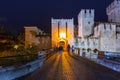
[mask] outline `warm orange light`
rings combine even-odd
[[[14,45],[14,47],[16,50],[19,46],[18,45]]]
[[[66,38],[66,34],[64,33],[60,33],[60,38]]]

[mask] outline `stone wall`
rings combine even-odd
[[[77,47],[82,49],[83,48],[88,49],[89,48],[93,50],[95,49],[99,49],[99,39],[92,36],[91,37],[85,38],[78,38],[78,46]]]
[[[94,23],[94,9],[82,9],[78,15],[78,22],[79,32],[78,36],[81,37],[85,37],[90,35],[91,33],[92,35]]]
[[[117,34],[116,45],[116,52],[120,52],[120,33]]]
[[[108,17],[108,21],[111,22],[115,22],[119,23],[120,21],[120,0],[114,0],[106,9],[106,10]]]
[[[36,45],[37,46],[41,49],[47,48],[45,49],[47,49],[51,47],[51,39],[50,35],[48,35],[41,30],[34,26],[26,26],[25,29],[25,46],[27,47],[32,45]]]
[[[116,25],[114,24],[105,23],[101,23],[96,27],[97,31],[94,32],[97,32],[98,31],[97,35],[98,34],[97,36],[101,37],[100,38],[100,43],[99,41],[100,47],[101,52],[102,51],[106,51],[115,52],[116,50]]]
[[[30,27],[25,27],[25,45],[26,47],[33,44],[39,44],[39,40],[37,38],[36,40],[37,31],[38,33],[38,28],[36,26],[32,26]]]
[[[52,31],[51,29],[52,35],[52,47],[59,46],[59,42],[62,41],[66,42],[65,43],[66,48],[67,46],[67,44],[74,45],[73,41],[74,43],[74,22],[73,18],[71,19],[53,19],[52,17],[51,21]],[[65,36],[66,37],[61,37],[60,35],[62,32]]]

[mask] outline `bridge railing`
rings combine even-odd
[[[28,55],[20,55],[12,56],[0,57],[0,65],[4,67],[8,66],[17,65],[23,64],[31,61],[37,59],[37,55],[39,54],[30,54]]]
[[[111,54],[107,54],[108,55],[104,54],[104,51],[100,51],[96,53],[93,53],[93,52],[87,52],[87,51],[85,52],[81,50],[79,48],[75,48],[75,53],[78,54],[79,56],[89,59],[89,60],[93,61],[101,65],[105,66],[113,70],[120,72],[120,57],[119,56],[120,54],[116,54],[115,53],[111,55]],[[116,55],[118,55],[116,56]],[[116,58],[117,57],[117,58]]]
[[[37,54],[23,55],[14,56],[0,57],[0,61],[2,66],[4,65],[5,67],[0,68],[0,80],[13,80],[21,77],[31,73],[32,72],[39,68],[44,64],[45,60],[47,60],[51,55],[52,57],[53,53],[52,49],[48,49],[41,51]],[[10,66],[8,68],[8,62]],[[6,62],[1,62],[4,61]],[[16,65],[18,66],[15,66]]]
[[[24,55],[20,54],[22,55],[10,56],[0,57],[0,65],[1,69],[2,67],[13,66],[17,66],[33,61],[39,59],[44,59],[42,58],[47,59],[52,55],[53,52],[52,49],[44,49],[44,50],[39,52],[36,54],[28,54]]]

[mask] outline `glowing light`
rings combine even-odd
[[[14,48],[17,49],[18,47],[18,45],[15,45]]]
[[[60,38],[66,38],[66,34],[64,33],[60,33]]]

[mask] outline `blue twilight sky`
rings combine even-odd
[[[27,25],[36,26],[37,26],[43,30],[47,32],[50,32],[51,22],[51,17],[56,18],[74,18],[75,20],[75,24],[77,24],[77,16],[81,9],[87,9],[85,8],[92,9],[90,8],[95,9],[95,20],[98,21],[107,21],[106,11],[106,7],[114,0],[0,0],[0,24],[5,26],[11,29],[15,30],[20,31],[24,29],[23,27]]]

